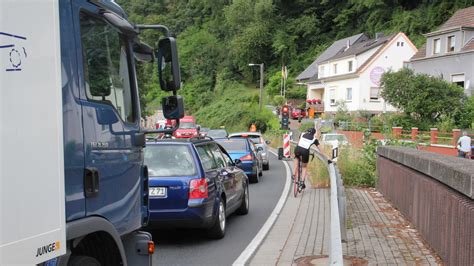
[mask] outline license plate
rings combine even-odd
[[[166,187],[150,187],[149,190],[149,196],[152,197],[166,197],[167,193]]]

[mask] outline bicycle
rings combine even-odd
[[[293,187],[294,197],[296,198],[299,192],[300,194],[303,190],[304,181],[302,181],[302,157],[301,155],[297,158],[296,158],[298,161],[298,167],[297,176],[293,178]],[[314,155],[315,154],[311,153],[311,162],[314,158]]]

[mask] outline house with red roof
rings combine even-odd
[[[374,114],[393,111],[397,111],[394,107],[386,103],[380,94],[382,89],[380,80],[384,73],[391,70],[396,71],[404,67],[404,65],[418,50],[404,33],[400,32],[387,36],[378,32],[374,38],[369,38],[364,34],[353,42],[348,40],[337,48],[331,55],[321,60],[318,57],[317,64],[317,73],[316,78],[311,78],[306,81],[308,89],[308,99],[315,96],[321,98],[324,104],[324,112],[330,114],[336,112],[340,105],[344,105],[351,114],[360,111],[365,111]],[[305,73],[304,71],[299,77]]]
[[[425,34],[426,42],[411,59],[409,65],[417,73],[423,73],[440,77],[447,81],[455,83],[464,88],[466,95],[474,95],[474,85],[472,84],[474,77],[474,6],[467,8],[458,10],[455,14],[435,31]]]

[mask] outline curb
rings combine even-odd
[[[232,265],[245,265],[250,260],[269,232],[279,215],[288,197],[291,181],[291,172],[290,168],[286,162],[282,162],[285,167],[286,173],[286,179],[285,184],[282,195],[274,209],[262,227],[256,235],[243,251],[239,257],[234,261]],[[272,150],[269,151],[276,156],[279,156]]]

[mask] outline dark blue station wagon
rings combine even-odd
[[[167,139],[154,142],[148,142],[145,151],[145,163],[148,167],[149,179],[149,200],[150,215],[149,228],[173,227],[178,228],[203,228],[207,229],[208,236],[212,238],[222,238],[225,234],[227,216],[234,212],[241,214],[247,214],[249,210],[249,200],[248,177],[236,164],[222,147],[211,139]]]

